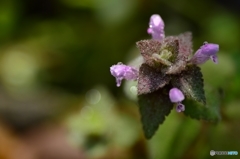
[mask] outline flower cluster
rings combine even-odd
[[[181,112],[185,110],[185,107],[182,103],[186,96],[200,102],[205,103],[205,98],[204,94],[203,87],[202,75],[197,65],[204,64],[207,60],[211,59],[214,63],[218,63],[217,53],[219,50],[219,45],[212,43],[204,42],[202,46],[192,55],[191,33],[180,34],[179,36],[171,36],[165,37],[164,28],[164,23],[162,19],[159,15],[155,14],[150,17],[149,27],[146,32],[152,36],[152,40],[144,40],[137,42],[137,47],[139,48],[144,59],[144,62],[140,68],[136,68],[119,63],[110,67],[110,72],[116,79],[118,88],[120,86],[123,79],[130,80],[138,80],[138,95],[151,93],[165,87],[169,88],[170,87],[168,95],[171,102],[176,104],[176,111]],[[195,88],[199,88],[200,91],[194,94]],[[202,94],[202,96],[198,97],[197,94]]]

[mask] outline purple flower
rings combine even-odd
[[[158,14],[155,14],[150,17],[149,27],[147,31],[149,35],[150,34],[151,34],[153,39],[160,40],[161,40],[165,37],[164,28],[164,23],[162,19]]]
[[[171,102],[175,103],[183,101],[185,98],[182,92],[180,92],[182,91],[177,88],[172,88],[169,92],[169,97],[171,101]]]
[[[177,103],[176,110],[177,112],[181,112],[185,110],[185,106],[181,103],[185,98],[182,92],[177,88],[172,88],[169,92],[169,97],[172,103]]]
[[[209,57],[211,58],[210,59],[216,64],[218,63],[218,60],[217,55],[213,55]]]
[[[138,77],[138,70],[137,70],[134,68],[130,66],[125,65],[119,62],[117,65],[114,65],[110,67],[110,71],[112,75],[116,78],[117,87],[120,87],[121,83],[121,82],[123,79],[130,80],[136,80]]]
[[[204,42],[204,44],[197,50],[195,54],[190,61],[194,64],[202,64],[206,62],[207,60],[211,59],[213,62],[217,64],[218,62],[217,53],[219,50],[219,45],[217,44],[210,43]]]

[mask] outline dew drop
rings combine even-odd
[[[123,63],[122,62],[118,62],[117,65],[123,65]]]
[[[205,45],[209,43],[206,41],[202,43],[204,44],[202,45]]]

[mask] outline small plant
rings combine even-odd
[[[155,14],[150,17],[149,27],[147,31],[153,38],[149,40],[142,40],[136,43],[144,60],[139,69],[119,63],[110,67],[111,74],[116,78],[117,86],[120,87],[122,79],[131,80],[137,80],[138,100],[143,128],[146,138],[150,139],[158,128],[164,121],[166,116],[170,113],[174,106],[177,112],[182,112],[186,115],[199,120],[204,120],[213,122],[217,122],[220,118],[219,109],[219,99],[218,92],[206,87],[204,92],[204,84],[201,70],[198,66],[210,59],[217,64],[218,62],[217,53],[219,50],[219,44],[204,42],[202,46],[198,49],[193,56],[192,43],[192,34],[189,32],[184,33],[177,36],[165,36],[164,29],[164,23],[162,19],[159,15]]]

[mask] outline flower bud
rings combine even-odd
[[[137,70],[134,68],[130,66],[125,65],[121,63],[116,64],[118,65],[114,65],[110,67],[110,71],[112,75],[116,78],[117,87],[120,87],[121,83],[121,82],[123,79],[130,80],[136,80],[138,77],[138,70]]]
[[[147,31],[149,35],[150,34],[152,35],[152,39],[161,40],[165,37],[164,28],[164,23],[162,19],[158,14],[155,14],[150,17],[149,27]]]
[[[181,112],[185,110],[185,106],[181,103],[178,103],[177,107],[176,105],[176,111],[180,113]]]
[[[210,59],[215,63],[216,63],[217,65],[218,61],[217,55],[216,55],[219,50],[219,45],[217,44],[210,43],[204,42],[204,44],[197,50],[195,54],[190,61],[194,64],[202,64],[206,62],[206,61]]]
[[[169,97],[172,103],[177,103],[183,101],[185,98],[182,92],[180,92],[182,91],[177,88],[172,88],[169,92]]]

